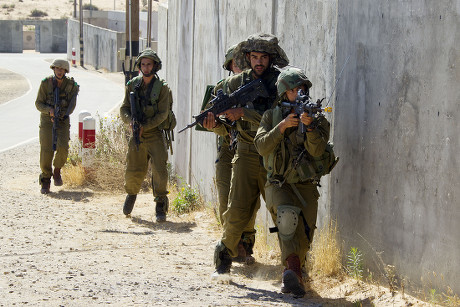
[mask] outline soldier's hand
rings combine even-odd
[[[300,119],[303,124],[308,127],[312,123],[314,119],[312,117],[308,116],[308,114],[304,112],[303,114],[302,112]],[[307,129],[307,131],[312,131],[312,129]]]
[[[233,108],[225,111],[218,115],[224,115],[226,118],[232,122],[237,120],[244,116],[244,113],[243,108]]]
[[[142,127],[144,126],[140,126],[139,131],[139,137],[141,137],[143,133],[144,128]]]
[[[289,115],[280,122],[279,127],[281,133],[285,133],[284,132],[287,128],[294,127],[298,126],[298,125],[300,121],[296,114],[294,113],[290,113]]]
[[[218,125],[218,123],[216,122],[214,114],[212,112],[208,112],[207,116],[203,121],[203,127],[209,130],[216,128]]]
[[[51,109],[49,112],[49,114],[51,118],[51,122],[54,122],[54,109]]]

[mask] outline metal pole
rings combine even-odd
[[[80,29],[80,66],[84,67],[83,52],[84,54],[83,47],[83,22],[82,5],[82,1],[84,0],[80,0],[79,5]]]
[[[151,46],[151,32],[152,14],[152,0],[148,0],[148,6],[147,31],[147,47],[150,48]]]

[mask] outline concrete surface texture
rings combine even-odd
[[[330,97],[338,76],[348,57],[348,61],[330,104],[334,112],[326,117],[333,123],[332,139],[340,162],[331,175],[322,179],[319,221],[327,215],[338,220],[345,253],[352,245],[364,251],[366,266],[381,271],[385,265],[394,265],[397,277],[416,287],[426,286],[427,274],[434,272],[441,277],[436,281],[441,290],[448,286],[460,293],[460,236],[460,212],[458,187],[460,183],[459,140],[459,103],[460,2],[455,0],[439,2],[401,1],[302,1],[298,0],[248,1],[214,0],[188,1],[173,0],[159,9],[159,54],[164,63],[162,74],[172,88],[175,101],[174,109],[178,118],[178,128],[185,126],[199,110],[206,85],[215,83],[227,75],[222,69],[225,49],[256,32],[268,32],[277,35],[292,64],[305,70],[313,83],[312,98]],[[212,198],[215,151],[215,135],[189,130],[176,136],[174,162],[176,171],[194,185],[198,185],[206,197]]]

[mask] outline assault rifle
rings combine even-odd
[[[195,121],[191,123],[179,131],[179,133],[198,124],[198,123],[203,124],[204,119],[206,118],[209,112],[211,112],[216,116],[221,113],[235,106],[239,105],[243,107],[248,103],[252,102],[258,97],[270,97],[261,79],[257,79],[241,87],[229,95],[224,94],[222,90],[219,90],[216,97],[210,101],[211,106],[198,115],[194,116]]]
[[[57,82],[53,82],[53,85],[55,85],[53,92],[54,98],[54,114],[52,132],[52,147],[53,151],[56,151],[57,143],[57,130],[59,127],[59,118],[61,111],[61,102],[59,98],[59,87],[57,86]]]
[[[139,151],[139,147],[140,143],[141,143],[139,134],[141,125],[142,117],[142,113],[140,112],[140,108],[139,103],[135,96],[135,92],[130,92],[130,101],[132,126],[132,130],[134,142],[136,146],[137,151]]]
[[[300,89],[294,102],[282,102],[281,105],[282,108],[289,108],[289,109],[293,108],[295,114],[299,116],[303,113],[307,113],[309,117],[317,118],[325,115],[321,112],[327,112],[329,113],[333,111],[331,107],[322,108],[322,103],[326,98],[319,99],[315,102],[312,101],[310,95],[306,94]],[[309,128],[315,128],[315,121],[308,127],[307,127],[302,123],[299,124],[299,129],[301,133],[305,133],[306,129]]]

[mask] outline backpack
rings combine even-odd
[[[338,162],[339,158],[335,156],[333,149],[333,144],[329,142],[326,146],[325,151],[320,157],[312,157],[305,148],[296,156],[294,156],[288,147],[283,137],[282,141],[277,146],[274,151],[267,156],[263,156],[264,166],[267,170],[267,177],[271,179],[277,178],[288,183],[296,183],[311,180],[318,182],[322,176],[329,174]],[[282,121],[282,111],[280,107],[276,107],[273,111],[272,123],[272,127],[275,127],[278,123]],[[291,152],[291,154],[288,161],[286,161],[286,152]],[[281,166],[278,170],[277,165],[277,161],[281,161]]]

